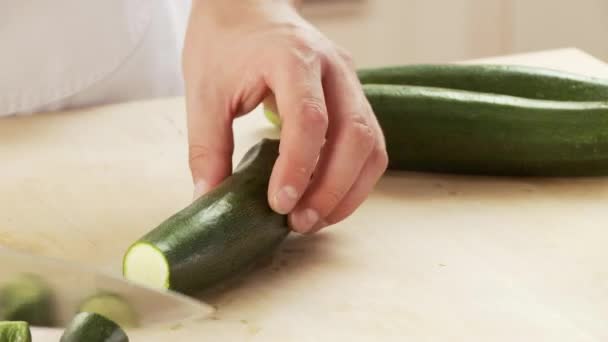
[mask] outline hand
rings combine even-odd
[[[386,169],[388,160],[382,131],[363,92],[350,57],[302,18],[289,1],[236,0],[200,1],[194,0],[183,55],[183,63],[187,101],[190,165],[197,195],[205,193],[231,174],[233,145],[232,123],[235,118],[253,110],[265,99],[274,97],[282,122],[280,154],[274,167],[268,191],[269,204],[277,213],[288,214],[291,227],[297,232],[310,233],[345,219],[361,205]]]

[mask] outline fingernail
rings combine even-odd
[[[319,215],[316,210],[310,209],[306,209],[301,211],[295,212],[292,214],[291,221],[292,228],[297,232],[302,233],[306,233],[312,230],[319,221]]]
[[[292,210],[296,203],[298,196],[298,194],[295,188],[291,186],[285,186],[275,194],[274,199],[274,208],[278,213],[283,214],[287,214]]]
[[[194,191],[193,196],[193,200],[199,199],[198,198],[209,190],[209,187],[207,182],[203,180],[200,180],[195,183]]]

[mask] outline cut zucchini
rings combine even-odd
[[[235,173],[211,192],[203,196],[181,211],[169,218],[130,247],[124,257],[123,272],[125,277],[132,281],[156,288],[166,288],[185,293],[202,291],[239,272],[273,250],[289,233],[286,216],[275,213],[270,207],[267,200],[267,189],[271,172],[278,155],[278,140],[264,139],[249,151],[236,169]]]
[[[115,322],[119,325],[126,328],[135,327],[138,325],[138,321],[136,312],[133,309],[122,297],[112,293],[101,293],[87,299],[87,300],[83,302],[78,312],[87,312],[99,314]]]
[[[27,322],[31,325],[53,327],[54,319],[54,308],[52,294],[50,287],[41,279],[34,275],[24,274],[5,284],[0,289],[0,319],[10,321],[23,321]]]
[[[167,259],[161,251],[153,245],[144,242],[140,242],[132,246],[125,258],[124,265],[124,272],[128,279],[153,288],[169,288],[170,271]]]
[[[31,334],[28,322],[20,321],[2,321],[0,324],[0,342],[31,342]]]
[[[83,312],[76,315],[66,328],[59,342],[128,342],[129,340],[123,329],[117,324],[111,320],[97,313]]]

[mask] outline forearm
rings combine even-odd
[[[244,22],[248,22],[254,20],[258,17],[262,16],[266,18],[272,17],[276,18],[276,21],[281,21],[288,17],[295,15],[303,0],[192,0],[192,12],[204,13],[207,18],[214,24],[218,26],[231,27],[238,26]]]
[[[269,4],[286,3],[296,7],[300,6],[303,0],[192,0],[193,5],[198,5],[202,4],[212,6],[216,6],[231,7],[244,5],[257,6],[261,4]]]

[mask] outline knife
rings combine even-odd
[[[143,328],[205,318],[212,314],[214,309],[201,301],[170,291],[161,291],[130,282],[120,277],[87,268],[67,261],[39,256],[0,247],[0,320],[24,320],[35,326],[46,327],[65,327],[78,312],[83,310],[83,305],[87,305],[91,308],[105,310],[120,317],[128,316],[130,327]],[[108,304],[107,308],[102,307],[104,302]]]

